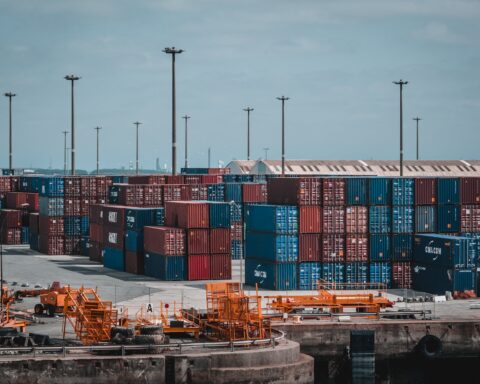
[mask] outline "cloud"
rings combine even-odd
[[[442,23],[436,22],[430,22],[421,29],[413,32],[413,36],[419,39],[440,43],[449,44],[464,44],[468,42],[466,38],[462,36],[451,31],[448,26]]]

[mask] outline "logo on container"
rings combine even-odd
[[[108,239],[110,243],[116,244],[117,242],[117,233],[111,233],[111,231],[108,235]]]
[[[262,265],[260,263],[254,270],[254,277],[257,278],[261,279],[259,282],[260,284],[263,283],[264,279],[268,278],[267,277],[267,275],[266,271],[261,270]]]
[[[108,221],[111,222],[116,223],[118,220],[117,215],[118,217],[117,212],[108,212]]]
[[[426,269],[425,267],[419,266],[418,265],[414,267],[414,271],[415,273],[419,273],[421,271],[425,271]]]
[[[436,255],[433,259],[434,262],[442,253],[442,249],[439,247],[437,247],[433,246],[434,242],[433,240],[429,242],[427,246],[425,246],[425,253],[428,254]]]

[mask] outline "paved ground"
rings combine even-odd
[[[96,287],[102,299],[111,301],[119,307],[127,307],[131,317],[143,306],[150,302],[155,308],[159,307],[161,301],[167,302],[172,306],[174,302],[183,303],[184,308],[193,307],[199,309],[205,309],[205,293],[203,281],[185,282],[164,282],[143,276],[138,276],[108,269],[97,263],[91,262],[88,258],[80,256],[46,256],[24,247],[14,246],[5,246],[4,251],[4,278],[12,289],[21,289],[21,284],[28,284],[31,289],[37,284],[45,287],[54,281],[58,281],[62,284],[68,284],[74,287]],[[442,303],[421,302],[399,303],[395,307],[413,310],[430,310],[436,319],[480,319],[480,309],[470,309],[471,304],[480,303],[479,299],[450,301]],[[57,337],[61,335],[62,318],[58,317],[54,319],[43,317],[39,320],[45,324],[35,324],[30,328],[31,332],[47,333]],[[412,291],[392,290],[387,293],[389,298],[394,301],[401,300],[401,296],[418,299],[421,294]],[[18,309],[31,311],[38,299],[30,298],[16,305]],[[240,281],[240,261],[233,261],[232,270],[233,280]],[[287,293],[261,290],[261,295],[266,296]],[[289,291],[289,295],[302,294],[308,294],[310,291]],[[245,287],[247,292],[254,293],[254,287]]]

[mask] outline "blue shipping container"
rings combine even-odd
[[[298,286],[300,290],[314,290],[318,289],[318,284],[321,278],[321,263],[315,262],[307,262],[303,263],[298,263],[298,278],[299,286]]]
[[[211,201],[215,201],[224,202],[225,200],[225,185],[223,184],[211,184],[209,185],[208,186],[208,200]]]
[[[134,252],[143,252],[144,250],[144,237],[143,232],[142,232],[127,230],[125,236],[125,248],[127,251]]]
[[[368,263],[362,263],[356,262],[358,263],[345,263],[345,283],[349,283],[352,285],[346,285],[346,289],[352,289],[359,288],[354,284],[364,284],[368,283]]]
[[[437,183],[437,194],[438,204],[442,205],[445,204],[460,204],[460,178],[438,178]]]
[[[28,227],[23,226],[21,230],[21,244],[29,244],[29,227],[27,226]]]
[[[392,233],[414,233],[414,219],[415,211],[413,206],[392,206]]]
[[[155,215],[157,211],[157,208],[139,208],[130,208],[126,209],[125,214],[125,225],[127,230],[138,231],[142,231],[144,226],[149,226],[156,225],[156,220]]]
[[[63,177],[57,177],[45,176],[47,177],[42,177],[41,182],[41,187],[39,192],[41,196],[53,197],[57,197],[64,196],[64,181]]]
[[[89,236],[82,236],[80,240],[80,254],[83,256],[89,256],[89,246],[90,248]]]
[[[391,207],[383,206],[371,206],[369,209],[369,233],[390,233],[392,226],[392,211]]]
[[[394,178],[392,181],[392,205],[414,205],[414,192],[415,188],[414,179],[406,178]]]
[[[231,222],[230,214],[231,212],[231,206],[232,204],[224,202],[209,202],[209,222],[211,228],[230,228]]]
[[[39,196],[39,209],[40,215],[47,216],[64,216],[64,201],[63,197],[58,197],[50,198],[52,197]]]
[[[145,275],[166,281],[177,281],[186,280],[186,256],[166,256],[153,253],[146,253],[144,259],[144,267]]]
[[[255,232],[247,232],[246,237],[246,258],[256,258],[265,259],[274,262],[294,262],[298,260],[298,237],[295,235],[287,235],[271,233]]]
[[[245,217],[246,227],[248,231],[271,232],[290,234],[294,234],[298,233],[298,208],[294,206],[265,205],[247,205],[245,211]]]
[[[245,261],[245,282],[247,285],[254,286],[258,284],[260,288],[275,290],[297,290],[297,263],[274,263],[264,260],[247,258]]]
[[[437,230],[437,207],[433,205],[429,205],[425,206],[415,206],[415,233],[435,233]]]
[[[104,267],[120,271],[125,271],[125,265],[124,254],[123,250],[116,249],[112,248],[104,248],[102,253],[103,255],[103,261]]]
[[[240,240],[232,240],[231,243],[231,251],[232,259],[236,260],[243,259],[243,242]]]
[[[369,179],[369,205],[391,205],[392,198],[391,195],[391,179],[383,177],[373,177]]]
[[[437,226],[438,232],[443,233],[455,233],[460,232],[460,206],[454,205],[439,205],[437,212]]]
[[[322,266],[322,280],[331,283],[343,283],[345,278],[344,274],[345,272],[345,267],[343,263],[324,263]],[[343,286],[339,286],[340,290]]]
[[[370,261],[390,261],[392,257],[391,235],[382,234],[371,234],[369,239],[370,249]]]
[[[243,215],[242,213],[243,209],[241,204],[230,204],[230,218],[231,222],[241,222],[243,219]]]
[[[465,291],[476,290],[476,274],[474,269],[453,269],[446,266],[427,264],[419,264],[415,263],[413,267],[412,280],[412,288],[418,291],[443,295],[446,291],[455,292],[461,292]]]
[[[119,200],[119,186],[117,185],[112,185],[108,187],[108,200],[109,204],[118,204]]]
[[[240,183],[226,183],[225,186],[225,201],[228,202],[233,201],[238,202],[242,202],[242,184]]]
[[[390,288],[391,284],[391,267],[390,263],[380,262],[371,262],[370,265],[370,282],[376,284],[381,284],[387,288]]]
[[[154,219],[153,225],[156,226],[164,226],[165,220],[165,209],[162,207],[158,207],[160,208],[155,208],[154,212],[154,216],[153,221]]]
[[[359,177],[355,178],[351,177],[346,179],[347,203],[347,205],[367,205],[368,187],[368,178]]]
[[[31,249],[34,250],[38,251],[39,249],[39,235],[31,232],[29,234],[29,244]]]
[[[392,236],[392,261],[411,261],[413,258],[413,242],[414,236],[410,234],[397,234]]]

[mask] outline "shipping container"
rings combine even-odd
[[[393,262],[392,265],[392,288],[409,289],[412,287],[412,274],[411,263],[407,262]]]
[[[201,175],[190,175],[188,176],[184,176],[184,180],[185,184],[196,185],[201,184],[201,179],[202,181]]]
[[[222,175],[210,174],[208,175],[201,175],[200,178],[200,183],[198,184],[218,184],[223,182],[223,177]]]
[[[164,204],[167,202],[174,201],[178,201],[182,200],[182,186],[180,185],[164,185],[162,186],[163,194],[163,200]]]
[[[345,233],[345,207],[337,206],[325,206],[323,209],[323,223],[322,227],[323,229],[323,233],[328,234],[341,234]]]
[[[64,250],[65,242],[64,235],[54,236],[50,236],[39,234],[39,252],[49,255],[64,255]]]
[[[29,232],[29,245],[30,249],[37,251],[39,250],[39,235],[36,233]]]
[[[227,254],[214,254],[210,255],[210,280],[230,280],[232,275],[231,261],[230,252]]]
[[[230,216],[231,212],[231,208],[230,203],[220,202],[209,202],[209,222],[211,228],[230,228],[231,222],[231,218]]]
[[[246,258],[264,259],[273,262],[294,262],[298,260],[298,237],[294,235],[285,235],[272,233],[254,232],[247,232],[246,237]]]
[[[343,288],[343,284],[345,280],[345,264],[339,263],[322,263],[322,280],[328,283],[340,284],[338,288],[341,289]],[[332,289],[335,289],[335,285],[333,285]]]
[[[397,205],[392,207],[392,233],[414,233],[414,219],[415,211],[413,206],[399,206]]]
[[[81,190],[81,181],[80,177],[76,176],[66,176],[68,177],[64,177],[64,195],[66,196],[70,196],[74,197],[76,196],[80,196]]]
[[[41,183],[39,192],[40,196],[55,197],[60,197],[64,195],[64,178],[62,177],[49,176],[41,177]]]
[[[433,205],[424,205],[420,206],[415,206],[415,233],[435,233],[437,230],[437,207]]]
[[[304,262],[308,262],[321,261],[322,253],[322,241],[321,234],[298,234],[298,243],[299,251],[298,260]]]
[[[39,233],[43,236],[63,236],[65,231],[64,222],[64,217],[55,217],[45,216],[39,215]]]
[[[460,204],[460,179],[456,178],[438,178],[437,185],[438,191],[437,189],[437,194],[438,204]]]
[[[352,234],[361,233],[368,233],[368,208],[364,206],[347,206],[345,212],[346,210],[346,233],[354,233]]]
[[[126,272],[139,275],[144,274],[144,257],[143,252],[137,251],[137,252],[125,250],[125,272]]]
[[[208,187],[208,193],[207,200],[209,201],[213,201],[224,202],[225,200],[225,188],[224,184],[209,184]]]
[[[368,202],[368,179],[361,177],[351,177],[346,179],[346,205],[366,205]]]
[[[123,230],[115,227],[107,226],[109,227],[104,227],[103,234],[103,244],[105,247],[118,249],[123,251],[124,247],[124,234]]]
[[[243,222],[243,208],[241,204],[229,204],[230,206],[230,218],[231,222]]]
[[[147,184],[151,185],[153,184],[158,185],[162,185],[166,183],[166,175],[134,175],[130,176],[129,175],[128,182],[130,184]]]
[[[125,211],[125,227],[127,230],[140,231],[146,226],[150,226],[155,225],[155,218],[154,216],[156,212],[156,208],[139,208],[127,208]]]
[[[76,235],[75,236],[71,236],[65,235],[65,244],[64,248],[66,256],[67,255],[80,255],[80,247],[81,237]]]
[[[346,234],[346,262],[364,262],[368,261],[369,256],[368,239],[368,234]]]
[[[346,282],[345,289],[361,289],[369,282],[368,277],[368,263],[364,262],[352,262],[354,263],[347,262],[345,265],[345,284]],[[362,284],[364,285],[362,288]]]
[[[209,238],[210,244],[209,249],[211,254],[228,254],[230,259],[231,244],[231,240],[230,229],[224,228],[210,228],[210,234]]]
[[[189,229],[186,234],[187,238],[187,252],[189,255],[194,254],[206,254],[210,253],[209,229]]]
[[[480,232],[480,205],[462,205],[461,208],[461,224],[460,228],[461,232],[472,233]]]
[[[125,263],[124,254],[123,250],[109,247],[105,247],[103,250],[103,258],[102,256],[104,267],[120,271],[125,271]]]
[[[322,183],[321,179],[313,177],[300,177],[296,178],[282,177],[276,178],[269,178],[267,182],[267,199],[270,204],[291,205],[320,205],[322,202]]]
[[[169,227],[144,227],[144,249],[148,252],[170,256],[182,256],[186,254],[186,235],[184,229]]]
[[[324,234],[322,237],[322,262],[345,262],[345,239],[344,235],[340,235],[336,234],[335,235],[329,234]]]
[[[225,201],[227,202],[234,201],[238,203],[242,202],[242,184],[240,183],[226,183],[225,186]]]
[[[414,263],[413,267],[412,280],[412,289],[433,294],[443,295],[448,291],[454,293],[454,292],[475,291],[476,287],[476,272],[472,269],[458,269],[442,265]]]
[[[345,205],[346,199],[345,184],[345,179],[341,178],[324,178],[322,183],[323,193],[323,206],[341,206]]]
[[[321,263],[317,262],[304,262],[298,264],[298,288],[301,290],[316,290],[322,277],[322,270]]]
[[[102,256],[103,258],[102,251],[102,247],[101,243],[90,240],[89,244],[89,248],[88,255],[90,260],[95,262],[99,262],[102,263]]]
[[[187,229],[192,228],[209,228],[209,208],[208,203],[202,202],[166,202],[165,209],[165,222],[167,226],[179,227]]]
[[[83,235],[85,236],[89,234],[89,222],[87,216],[64,216],[64,233],[68,236]]]
[[[231,257],[233,260],[237,260],[244,259],[244,244],[242,241],[238,240],[232,240],[231,243]]]
[[[125,227],[125,212],[127,208],[123,206],[104,205],[102,214],[103,220],[103,225],[117,228],[122,229]]]
[[[259,288],[274,290],[280,290],[284,291],[297,289],[297,263],[274,263],[260,259],[253,259],[247,258],[245,261],[245,283],[253,287],[258,284]]]
[[[271,232],[290,234],[294,234],[298,233],[298,211],[297,207],[291,206],[267,205],[247,205],[245,209],[245,217],[246,227],[248,231]]]
[[[64,215],[67,216],[80,216],[81,214],[81,198],[71,197],[65,197],[64,202]]]
[[[166,256],[153,253],[146,253],[144,257],[144,271],[146,276],[152,277],[166,281],[180,281],[186,279],[186,270],[187,268],[185,256]]]
[[[103,241],[103,225],[95,223],[90,223],[89,229],[89,233],[91,240],[95,242],[99,242],[99,243]]]
[[[47,216],[64,216],[64,201],[63,197],[55,197],[53,198],[42,196],[39,199],[39,209],[40,215]]]
[[[131,252],[143,252],[144,250],[144,236],[143,232],[140,232],[127,230],[125,233],[125,250]],[[136,272],[132,272],[130,273],[134,273]],[[128,269],[127,272],[129,272]]]
[[[392,181],[392,205],[414,205],[415,201],[414,194],[415,196],[415,186],[414,179],[408,178],[393,178]]]
[[[164,190],[161,185],[144,185],[143,188],[143,205],[146,207],[158,207],[163,205],[163,190]]]
[[[394,234],[392,237],[392,260],[397,261],[411,261],[413,258],[413,242],[414,236],[410,234]]]
[[[390,261],[392,257],[392,251],[391,236],[387,234],[371,234],[369,239],[370,249],[370,261]]]
[[[244,237],[243,232],[244,227],[242,222],[232,222],[232,226],[231,224],[230,229],[231,239],[233,240],[237,240],[242,241]]]
[[[437,208],[437,228],[438,232],[443,233],[455,233],[460,232],[460,206],[454,205],[439,205]]]
[[[29,211],[39,211],[39,195],[36,193],[28,193],[26,194],[28,207],[27,207]]]
[[[114,185],[112,185],[108,187],[108,193],[107,195],[109,204],[118,204],[119,202],[119,190],[120,188],[118,184]]]
[[[206,280],[210,279],[210,255],[206,254],[200,255],[193,255],[189,254],[187,257],[187,280]]]
[[[322,208],[319,206],[299,206],[299,233],[303,234],[310,233],[322,233]]]
[[[243,203],[267,203],[267,185],[258,183],[246,183],[242,185],[242,199]]]
[[[6,207],[9,209],[26,209],[28,208],[27,204],[27,193],[21,192],[7,192],[6,195]]]
[[[22,231],[21,227],[17,227],[19,228],[2,228],[1,237],[1,241],[3,244],[10,245],[21,245]]]
[[[462,177],[460,186],[461,190],[461,204],[480,204],[480,177]]]
[[[9,209],[3,209],[0,213],[0,221],[2,224],[2,228],[16,228],[21,226],[22,222],[22,216],[21,211]]]
[[[30,213],[29,216],[29,228],[31,233],[38,234],[39,232],[39,213]]]
[[[82,236],[80,242],[80,255],[89,257],[90,240],[88,236]]]
[[[392,201],[392,192],[391,179],[383,177],[373,177],[369,179],[369,205],[390,205]]]
[[[370,283],[376,284],[380,287],[387,288],[391,288],[391,264],[387,262],[370,262]]]
[[[369,210],[369,232],[374,234],[377,233],[390,233],[392,228],[392,211],[391,207],[385,206],[371,206]]]

